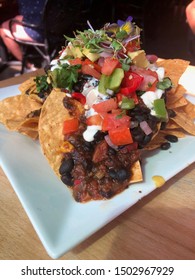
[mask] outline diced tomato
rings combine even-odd
[[[128,127],[126,127],[122,126],[124,127],[120,127],[113,129],[109,130],[108,132],[110,139],[113,144],[118,146],[121,145],[125,145],[133,143],[133,141],[130,130]]]
[[[98,114],[94,115],[93,115],[87,118],[86,120],[86,124],[90,126],[91,125],[102,125],[102,117]]]
[[[71,65],[76,65],[81,64],[81,66],[83,62],[82,62],[81,58],[77,58],[73,59],[70,59],[69,62]]]
[[[103,74],[108,76],[112,74],[115,69],[119,66],[119,62],[118,59],[112,57],[109,57],[105,58],[101,71],[102,73]]]
[[[101,66],[96,63],[91,61],[90,59],[86,58],[86,59],[82,61],[82,65],[92,65],[90,66],[99,72],[101,72]]]
[[[87,65],[92,64],[92,61],[89,59],[87,58],[82,61],[82,65]]]
[[[123,88],[127,88],[128,86],[129,90],[129,93],[135,91],[139,86],[143,80],[143,77],[140,75],[134,72],[130,71],[126,72],[125,71],[125,75],[123,80],[121,84],[122,89]]]
[[[68,134],[74,132],[76,132],[78,130],[79,126],[79,120],[77,118],[73,118],[71,119],[65,120],[63,126],[63,134]]]
[[[104,101],[96,104],[93,104],[92,108],[98,113],[104,112],[108,112],[114,109],[117,109],[118,107],[117,99],[115,98],[111,98],[109,99]]]
[[[137,68],[134,64],[132,67],[132,70],[143,77],[143,81],[141,83],[138,88],[140,90],[147,91],[152,84],[157,81],[158,81],[158,74],[156,72],[149,69],[145,69],[138,67]]]
[[[90,75],[99,80],[101,76],[101,73],[96,70],[92,64],[83,64],[81,70],[82,73],[85,74]]]
[[[74,92],[71,94],[74,99],[78,100],[81,104],[85,105],[86,101],[86,97],[81,93],[77,92]]]
[[[109,114],[105,114],[102,124],[102,129],[103,131],[107,131],[113,129],[114,129],[121,126],[125,127],[129,127],[130,125],[130,117],[126,115],[122,115],[115,113],[107,113]]]

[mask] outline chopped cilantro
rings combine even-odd
[[[122,58],[120,59],[119,60],[122,66],[122,69],[125,71],[129,71],[131,63],[132,63],[132,60],[128,57],[127,57],[123,59]]]
[[[35,79],[37,92],[39,93],[43,91],[47,91],[49,89],[49,85],[47,81],[47,75],[43,75],[41,76],[37,76]]]
[[[62,88],[66,88],[70,90],[72,90],[73,84],[77,82],[78,78],[78,69],[82,68],[80,64],[76,65],[70,65],[66,63],[58,66],[60,67],[55,69],[52,71],[48,71],[48,75],[50,78],[52,82],[52,86],[55,87]]]

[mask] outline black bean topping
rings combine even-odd
[[[160,148],[163,150],[168,150],[170,148],[171,144],[168,142],[164,142],[166,143],[161,144]]]
[[[38,95],[40,98],[44,98],[45,96],[44,92],[39,92]]]
[[[176,115],[175,111],[174,111],[171,109],[168,110],[168,115],[170,118],[174,118]]]
[[[77,92],[82,92],[83,90],[83,86],[84,84],[80,81],[76,83],[73,85],[73,90]]]
[[[64,174],[61,176],[61,178],[62,182],[68,186],[73,186],[73,184],[74,182],[72,177],[70,173],[68,172]]]
[[[137,135],[133,135],[133,139],[135,143],[136,142],[141,143],[144,139],[144,133],[141,133]]]
[[[112,197],[114,194],[112,190],[110,190],[106,192],[107,191],[100,190],[100,195],[103,197],[108,199]]]
[[[119,170],[117,170],[117,179],[118,181],[123,182],[125,180],[130,178],[130,172],[127,170],[122,168]]]
[[[71,172],[74,166],[74,163],[72,158],[68,158],[70,159],[64,159],[61,164],[59,171],[59,172],[62,176],[64,173]]]
[[[135,118],[137,120],[140,122],[144,121],[145,119],[146,121],[146,117],[142,114],[143,115],[136,115]]]
[[[145,136],[143,141],[142,142],[143,145],[145,145],[149,143],[150,142],[153,135],[152,133],[150,134]]]
[[[162,122],[160,128],[162,130],[164,130],[166,127],[167,123],[166,122]]]
[[[117,172],[113,169],[109,169],[109,173],[108,171],[110,177],[113,179],[116,179],[117,177]]]
[[[178,142],[178,137],[174,135],[166,135],[165,138],[167,141],[174,143]]]

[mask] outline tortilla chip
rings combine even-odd
[[[166,125],[166,130],[170,130],[169,129],[171,130],[174,129],[178,129],[181,127],[179,125],[174,122],[170,119]]]
[[[33,90],[37,90],[36,89],[35,77],[30,77],[29,79],[25,81],[19,86],[19,91],[20,89],[21,94],[27,94],[25,93],[29,91],[32,92]]]
[[[190,62],[185,60],[179,59],[165,59],[167,60],[163,60],[157,61],[157,66],[160,67],[164,67],[165,69],[165,76],[170,78],[174,86],[170,91],[172,93],[176,91],[179,81],[179,80],[181,76],[185,71],[190,63]]]
[[[26,95],[16,95],[18,96],[9,97],[0,101],[0,122],[4,124],[8,120],[20,121],[24,121],[25,120],[27,115],[33,111],[40,109],[42,106],[43,105],[31,99]]]
[[[64,136],[62,132],[64,120],[67,120],[73,117],[69,113],[69,111],[65,108],[63,104],[63,100],[66,95],[66,93],[54,89],[46,100],[42,108],[39,123],[39,140],[44,154],[48,160],[48,161],[55,173],[59,176],[59,168],[64,154],[59,152],[63,146],[64,142]],[[80,110],[82,110],[81,104],[75,100],[76,107]]]
[[[171,130],[161,130],[161,134],[162,133],[165,135],[173,135],[179,138],[184,138],[186,135],[186,133],[180,129],[181,130],[177,129],[171,129],[173,130],[169,129]]]
[[[34,140],[38,139],[39,133],[38,135],[38,131],[37,131],[26,129],[21,128],[17,131],[24,135],[29,137]]]
[[[183,110],[187,115],[190,119],[195,119],[195,105],[188,101],[187,102],[186,106],[182,108]]]
[[[174,110],[176,114],[176,116],[172,118],[171,119],[182,128],[188,133],[195,136],[195,125],[193,119],[189,118],[189,117],[185,111],[180,108],[178,108]]]
[[[143,181],[143,176],[141,166],[140,161],[136,161],[131,167],[131,171],[132,175],[129,183],[134,183]]]
[[[161,131],[151,140],[152,141],[148,143],[144,148],[144,150],[149,150],[147,151],[158,149],[161,145],[162,144],[168,141],[163,137],[165,136]]]
[[[1,101],[0,102],[0,122],[4,124],[9,130],[13,131],[17,131],[32,138],[32,139],[36,139],[38,136],[38,121],[39,117],[32,117],[34,118],[29,117],[30,114],[36,111],[41,109],[42,106],[43,105],[33,100],[26,95],[18,95],[13,97],[9,97]]]

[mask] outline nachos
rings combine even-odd
[[[185,90],[179,83],[179,79],[190,63],[181,59],[165,60],[160,60],[154,55],[148,55],[140,48],[140,30],[129,16],[126,21],[119,21],[113,24],[107,24],[99,30],[94,30],[90,24],[88,30],[76,32],[74,38],[66,38],[69,44],[61,50],[58,58],[52,61],[50,66],[44,75],[32,78],[20,86],[22,100],[24,96],[29,103],[37,104],[34,109],[30,107],[21,119],[14,109],[10,118],[8,109],[0,121],[4,123],[20,121],[20,125],[13,128],[24,134],[30,131],[37,131],[41,147],[51,166],[62,182],[70,188],[76,201],[85,202],[90,200],[109,199],[126,189],[130,183],[142,181],[141,161],[142,151],[160,148],[165,149],[169,148],[171,144],[187,134],[195,135],[194,116],[195,106],[185,98]],[[10,97],[9,102],[13,103]]]

